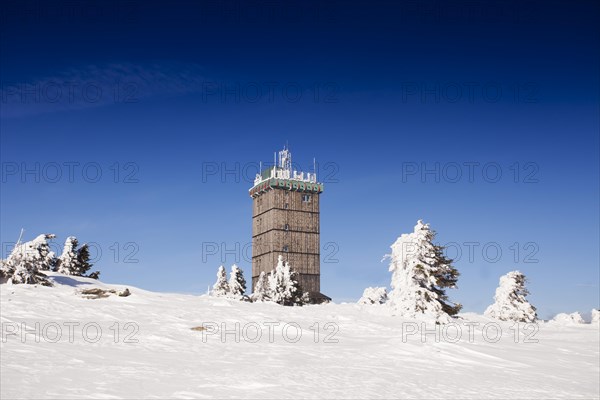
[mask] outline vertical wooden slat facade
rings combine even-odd
[[[252,259],[252,287],[254,288],[261,272],[269,273],[275,268],[279,254],[283,257],[299,275],[299,282],[303,291],[314,292],[320,292],[320,247],[319,192],[296,191],[288,188],[269,187],[264,191],[253,196]]]

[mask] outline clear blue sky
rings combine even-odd
[[[438,231],[438,243],[447,244],[461,274],[458,290],[449,291],[451,298],[463,302],[465,310],[481,312],[491,301],[500,275],[518,268],[530,278],[531,300],[544,318],[558,312],[586,311],[599,306],[599,30],[599,5],[592,1],[531,3],[489,2],[292,3],[254,2],[111,2],[59,3],[29,1],[4,4],[1,31],[1,237],[3,257],[24,227],[26,240],[40,233],[57,233],[57,249],[69,234],[96,245],[102,253],[96,263],[103,280],[160,291],[200,293],[213,283],[218,265],[238,263],[250,277],[251,200],[247,194],[258,161],[271,162],[274,151],[289,143],[296,166],[311,171],[315,156],[325,188],[321,206],[322,291],[338,301],[356,301],[366,286],[389,285],[388,263],[380,261],[396,238],[422,218]]]

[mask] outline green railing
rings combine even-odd
[[[315,193],[321,193],[324,189],[324,185],[321,183],[316,183],[300,181],[289,179],[270,178],[259,183],[249,190],[250,197],[254,197],[270,189],[279,189]]]

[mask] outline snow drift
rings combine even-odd
[[[451,323],[439,325],[389,315],[389,308],[351,304],[330,304],[299,307],[285,307],[269,302],[250,303],[219,297],[156,293],[129,287],[130,296],[120,297],[126,286],[105,284],[93,279],[48,272],[54,287],[0,284],[0,298],[2,330],[0,397],[5,398],[51,398],[72,399],[95,398],[252,398],[276,399],[309,398],[540,398],[599,398],[599,324],[575,324],[566,326],[543,322],[538,325],[497,321],[480,315],[465,313]],[[106,297],[93,299],[83,297],[82,290],[102,288],[110,294]]]

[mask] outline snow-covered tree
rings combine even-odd
[[[304,298],[302,291],[297,280],[297,273],[292,270],[289,263],[283,261],[283,256],[279,255],[277,265],[274,271],[271,272],[268,277],[268,288],[267,292],[270,299],[279,304],[288,306],[295,305],[302,305]]]
[[[25,256],[21,253],[18,253],[13,255],[3,262],[2,269],[3,269],[2,273],[6,278],[8,283],[15,284],[39,284],[47,286],[53,286],[47,278],[39,269],[36,263],[31,259]]]
[[[458,313],[462,306],[457,303],[450,302],[445,292],[446,288],[455,288],[459,273],[452,265],[453,260],[446,258],[443,252],[444,248],[433,243],[436,234],[428,225],[419,220],[411,233],[401,235],[391,247],[392,251],[387,257],[391,259],[389,269],[392,273],[391,290],[388,303],[399,315],[410,318],[430,318],[438,322],[450,322],[451,316]]]
[[[364,290],[362,297],[359,299],[358,304],[364,304],[368,305],[375,304],[382,304],[387,301],[388,297],[387,289],[384,287],[369,287]]]
[[[90,263],[90,256],[89,247],[87,243],[83,245],[78,251],[77,260],[77,275],[83,276],[92,266],[93,264]]]
[[[496,290],[494,299],[495,303],[489,306],[486,310],[484,314],[492,318],[505,321],[533,322],[537,319],[536,308],[527,301],[526,297],[529,293],[525,286],[526,282],[526,278],[524,274],[518,271],[511,271],[500,278],[499,286]]]
[[[57,271],[64,274],[82,276],[90,269],[92,265],[89,261],[90,255],[88,245],[85,244],[78,249],[79,244],[77,238],[73,236],[71,236],[66,239],[62,254],[59,258],[57,264]]]
[[[218,270],[217,275],[217,280],[213,287],[212,292],[211,290],[211,295],[220,297],[229,295],[229,286],[225,269],[225,267],[221,265]]]
[[[7,264],[7,260],[1,259],[0,260],[0,283],[4,283],[8,278],[7,276],[8,270],[9,268]]]
[[[38,265],[38,269],[48,271],[54,269],[57,260],[55,254],[50,247],[49,241],[57,237],[53,234],[43,234],[37,236],[34,240],[24,244],[26,248],[25,252],[30,254]]]
[[[591,323],[594,324],[599,324],[600,322],[600,310],[596,309],[592,309],[591,314]]]
[[[251,296],[251,300],[255,302],[266,301],[270,300],[268,289],[268,284],[267,275],[262,270],[259,276],[253,293]]]
[[[57,262],[57,272],[69,275],[73,275],[73,271],[75,270],[75,266],[77,262],[77,254],[78,240],[73,236],[69,236],[66,240],[63,249],[63,251]]]
[[[241,298],[244,296],[246,289],[246,282],[243,275],[243,271],[236,265],[234,264],[231,270],[229,284],[228,283],[229,288],[229,292],[230,296],[237,298]]]
[[[23,243],[18,242],[13,249],[8,258],[0,263],[0,274],[5,277],[8,283],[17,284],[39,284],[49,286],[53,285],[40,270],[50,270],[53,266],[55,262],[54,253],[50,251],[49,240],[56,236],[52,234],[42,234],[31,241]]]

